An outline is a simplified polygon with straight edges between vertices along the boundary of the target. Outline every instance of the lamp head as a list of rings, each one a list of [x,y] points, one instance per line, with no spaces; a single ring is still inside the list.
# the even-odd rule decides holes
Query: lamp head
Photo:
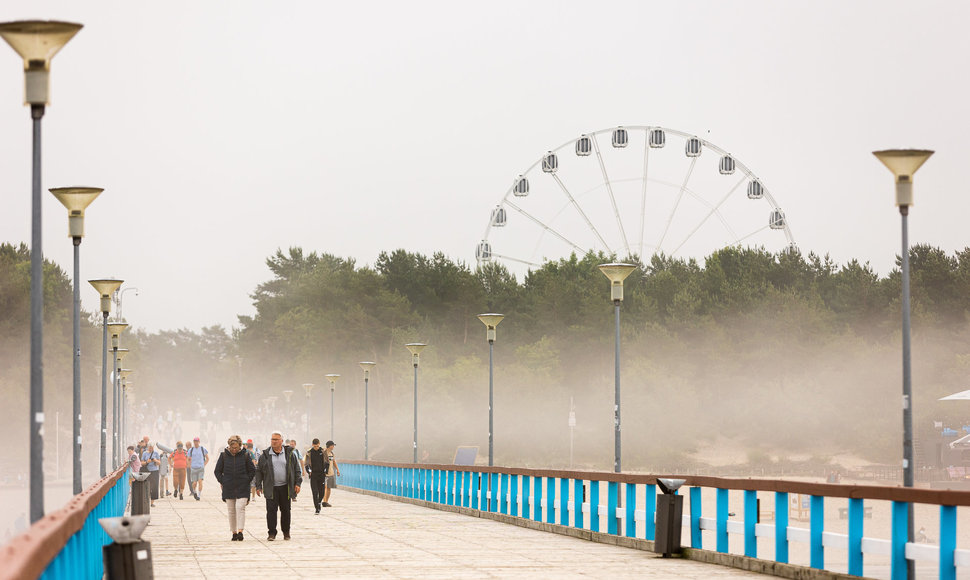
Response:
[[[288,403],[289,403],[294,391],[290,390],[285,390],[284,389],[283,394],[287,402]]]
[[[623,301],[623,281],[636,269],[637,265],[626,263],[610,263],[597,266],[599,270],[611,281],[611,299],[616,302]]]
[[[126,348],[119,348],[117,351],[117,356],[116,354],[119,367],[121,363],[127,354],[129,354],[130,350]]]
[[[133,369],[120,369],[119,374],[122,379],[126,379],[129,376],[134,372]]]
[[[304,389],[307,397],[309,400],[312,389],[315,385],[311,383],[304,383],[302,386]]]
[[[369,372],[376,366],[375,362],[365,361],[359,363],[360,368],[364,371],[365,379],[369,377]]]
[[[50,63],[54,55],[82,28],[81,24],[57,21],[42,21],[36,20],[0,23],[0,36],[24,59],[25,81],[25,105],[38,105],[43,106],[49,104],[49,79]]]
[[[111,295],[120,288],[124,280],[110,279],[89,280],[89,282],[99,293],[101,297],[101,312],[105,314],[110,313],[111,309]]]
[[[113,322],[107,324],[108,333],[111,335],[112,343],[112,348],[118,348],[120,343],[119,344],[120,335],[128,326],[128,324],[123,322]]]
[[[496,339],[496,326],[504,319],[505,315],[493,313],[479,314],[478,319],[486,326],[487,330],[486,337],[488,342],[493,343]]]
[[[887,150],[872,152],[895,176],[896,188],[896,206],[907,207],[913,204],[912,177],[915,173],[928,159],[935,152],[930,150],[904,149],[906,150]]]
[[[336,389],[335,388],[336,381],[340,378],[340,374],[327,374],[326,377],[330,383],[331,389],[332,390]]]
[[[83,225],[84,217],[84,211],[89,204],[99,195],[103,192],[103,188],[81,187],[66,187],[62,188],[52,188],[48,190],[68,209],[69,215],[69,237],[76,238],[80,238],[84,236],[84,229]]]
[[[411,352],[412,356],[412,362],[413,366],[417,367],[419,363],[419,353],[428,345],[425,343],[409,343],[405,345],[407,349]]]

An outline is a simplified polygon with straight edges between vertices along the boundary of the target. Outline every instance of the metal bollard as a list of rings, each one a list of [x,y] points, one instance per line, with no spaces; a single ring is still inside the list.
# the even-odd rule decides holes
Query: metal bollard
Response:
[[[150,473],[131,473],[133,479],[131,483],[131,504],[130,515],[146,515],[150,514],[150,491],[148,479]]]
[[[150,515],[107,518],[101,518],[99,522],[114,542],[103,547],[104,578],[111,580],[152,580],[154,576],[151,557],[150,542],[141,540],[141,534],[150,521]]]
[[[658,478],[657,483],[663,493],[656,498],[656,525],[654,551],[666,557],[681,551],[681,535],[683,508],[683,497],[675,493],[686,481],[682,479],[663,479]]]

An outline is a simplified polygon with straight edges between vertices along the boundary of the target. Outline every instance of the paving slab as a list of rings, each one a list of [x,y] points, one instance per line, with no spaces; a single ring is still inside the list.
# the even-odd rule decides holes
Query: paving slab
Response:
[[[232,542],[225,503],[218,497],[218,491],[208,488],[201,501],[166,499],[157,501],[143,538],[151,542],[155,578],[194,578],[238,580],[245,578],[381,578],[462,579],[523,577],[546,578],[595,578],[720,579],[765,577],[756,573],[680,559],[663,559],[650,552],[603,544],[484,519],[336,489],[330,499],[333,506],[314,516],[312,502],[305,496],[293,506],[291,541],[283,541],[281,532],[273,542],[267,541],[265,502],[259,497],[248,506],[244,542]]]

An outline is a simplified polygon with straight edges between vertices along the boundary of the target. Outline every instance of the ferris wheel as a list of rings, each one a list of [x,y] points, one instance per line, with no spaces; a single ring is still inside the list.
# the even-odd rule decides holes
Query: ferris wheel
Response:
[[[484,234],[476,249],[476,259],[480,262],[501,261],[515,270],[522,265],[537,267],[547,260],[599,250],[619,258],[638,256],[647,264],[650,255],[661,253],[674,257],[705,257],[718,248],[737,245],[760,246],[770,251],[796,247],[786,215],[765,184],[747,166],[725,150],[691,133],[655,126],[621,126],[583,134],[549,151],[518,176],[491,212]]]

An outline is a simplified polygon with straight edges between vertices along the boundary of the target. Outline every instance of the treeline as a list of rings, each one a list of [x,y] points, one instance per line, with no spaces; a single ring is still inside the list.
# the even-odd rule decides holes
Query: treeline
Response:
[[[265,397],[296,390],[294,405],[305,404],[300,384],[315,383],[311,430],[330,433],[330,401],[324,374],[342,374],[334,396],[334,429],[345,457],[360,457],[363,445],[363,379],[356,362],[369,359],[378,363],[370,384],[370,446],[373,459],[410,459],[413,374],[405,342],[427,342],[419,372],[419,449],[431,460],[449,462],[456,445],[477,445],[487,453],[488,348],[477,313],[505,313],[495,347],[495,461],[509,464],[566,465],[572,446],[576,465],[606,469],[612,462],[613,374],[613,318],[607,279],[595,267],[614,258],[594,253],[549,262],[518,280],[499,263],[473,267],[439,253],[429,256],[398,250],[382,253],[372,266],[359,266],[354,260],[292,248],[266,260],[272,276],[251,293],[256,314],[242,317],[231,333],[220,327],[133,334],[131,365],[137,369],[139,395],[179,404],[198,396],[209,405],[260,405]],[[657,255],[626,280],[622,316],[622,352],[624,468],[657,469],[690,461],[717,461],[704,452],[730,441],[750,456],[830,455],[848,450],[871,461],[895,462],[900,444],[899,268],[882,278],[866,263],[837,264],[825,257],[791,251],[771,253],[759,248],[724,248],[700,262]],[[970,359],[970,248],[954,254],[919,244],[911,249],[915,403],[918,428],[937,420],[959,425],[970,413],[935,400],[963,388]],[[25,249],[3,246],[0,255],[0,325],[4,358],[23,356],[26,311]],[[53,334],[69,338],[70,286],[62,271],[51,265],[47,324],[66,328]],[[5,378],[0,383],[5,393],[25,391],[24,383]],[[49,362],[70,372],[69,355]],[[571,407],[578,417],[575,432],[566,423]]]

